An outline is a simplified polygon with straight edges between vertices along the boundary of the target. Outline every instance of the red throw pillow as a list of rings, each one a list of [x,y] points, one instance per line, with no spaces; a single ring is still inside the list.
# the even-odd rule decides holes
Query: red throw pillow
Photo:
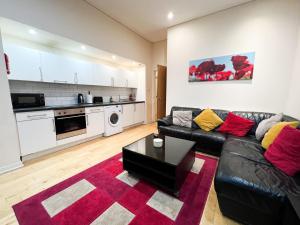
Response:
[[[294,176],[298,172],[300,172],[300,131],[287,125],[281,131],[277,137],[264,154],[265,158],[269,161],[276,167],[281,170],[285,173],[290,176]]]
[[[227,117],[225,121],[218,130],[220,132],[232,134],[236,136],[242,137],[246,135],[254,125],[254,121],[246,119],[242,117],[238,116],[233,113],[230,112]]]

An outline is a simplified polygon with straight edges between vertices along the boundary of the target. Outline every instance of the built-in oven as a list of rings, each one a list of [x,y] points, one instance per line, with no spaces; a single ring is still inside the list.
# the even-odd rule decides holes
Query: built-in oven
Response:
[[[44,94],[40,93],[11,93],[12,104],[14,109],[20,108],[39,107],[45,106],[45,99]]]
[[[87,133],[86,132],[86,120],[85,109],[83,108],[76,108],[72,109],[55,110],[55,117],[56,135],[56,139],[59,140],[65,139],[71,137],[83,134]]]

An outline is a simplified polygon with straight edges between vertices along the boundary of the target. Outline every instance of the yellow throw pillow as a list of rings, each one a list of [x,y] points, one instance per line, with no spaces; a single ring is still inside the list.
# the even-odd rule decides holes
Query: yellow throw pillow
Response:
[[[206,109],[200,113],[194,120],[195,123],[202,129],[206,131],[210,131],[222,124],[224,121],[212,110],[210,109]]]
[[[299,125],[299,121],[295,121],[291,122],[280,122],[271,127],[270,129],[265,135],[262,141],[262,147],[266,149],[268,149],[270,145],[271,145],[276,138],[284,127],[288,125],[294,128],[298,127]]]

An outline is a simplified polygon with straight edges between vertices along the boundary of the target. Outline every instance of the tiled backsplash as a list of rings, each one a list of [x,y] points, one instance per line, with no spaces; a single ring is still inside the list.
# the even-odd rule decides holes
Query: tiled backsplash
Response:
[[[77,104],[77,97],[78,93],[82,93],[85,97],[88,93],[89,90],[93,96],[102,96],[104,101],[104,102],[108,102],[111,96],[112,96],[114,100],[119,100],[119,95],[121,99],[128,99],[130,94],[135,94],[135,89],[125,88],[104,87],[100,86],[79,85],[67,84],[58,84],[38,82],[18,81],[10,80],[9,82],[11,93],[44,93],[45,97],[46,105],[58,105]]]

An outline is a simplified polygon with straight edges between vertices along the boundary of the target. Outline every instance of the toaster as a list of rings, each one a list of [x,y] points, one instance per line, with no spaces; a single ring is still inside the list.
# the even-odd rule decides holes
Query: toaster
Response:
[[[96,96],[94,97],[93,98],[93,103],[96,104],[103,103],[103,97],[99,97],[98,95],[98,97]]]

